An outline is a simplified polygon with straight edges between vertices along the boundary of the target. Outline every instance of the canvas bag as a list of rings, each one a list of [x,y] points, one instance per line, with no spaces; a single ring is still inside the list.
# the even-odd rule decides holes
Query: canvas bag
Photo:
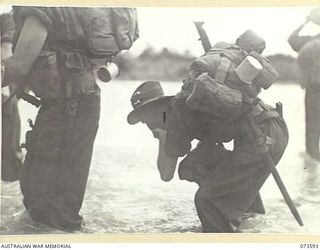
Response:
[[[207,54],[195,60],[190,67],[189,77],[185,80],[185,85],[189,85],[187,93],[186,104],[192,111],[194,111],[206,114],[210,117],[210,116],[223,118],[225,120],[233,120],[239,116],[242,108],[243,98],[241,91],[238,89],[242,86],[235,86],[241,81],[234,72],[234,68],[242,61],[246,54],[242,55],[235,50],[222,50],[217,50],[211,51]],[[224,74],[221,74],[220,68],[225,66],[223,58],[225,57],[224,52],[229,57],[226,59],[232,63],[224,68]]]
[[[118,53],[122,50],[128,50],[139,36],[139,34],[136,9],[132,8],[84,8],[78,11],[78,15],[84,31],[84,35],[89,52],[96,57],[100,57],[116,55]]]
[[[250,54],[238,47],[231,47],[226,49],[213,49],[203,56],[197,59],[191,64],[190,69],[189,76],[186,81],[189,87],[188,97],[186,101],[187,106],[194,111],[198,110],[206,113],[233,120],[242,114],[242,109],[245,103],[250,105],[256,98],[260,91],[261,87],[267,89],[275,80],[279,75],[269,62],[262,56],[255,53]],[[261,63],[263,67],[259,74],[249,84],[242,81],[234,70],[249,56],[254,56]],[[201,74],[208,73],[205,77]]]
[[[68,68],[74,69],[78,71],[85,71],[88,67],[86,57],[107,58],[116,54],[125,49],[129,49],[138,37],[138,28],[136,10],[131,8],[69,8],[59,12],[64,19],[69,21],[56,33],[62,32],[63,28],[70,29],[70,33],[65,34],[74,46],[73,49],[65,48],[63,44],[57,41],[53,35],[48,43],[58,47],[57,51],[42,50],[40,54],[28,75],[28,81],[32,90],[36,96],[44,100],[55,100],[61,97],[63,91],[62,86],[62,73],[61,69]],[[65,58],[63,62],[58,59]],[[65,52],[61,56],[61,51]],[[77,79],[79,81],[84,79]]]
[[[211,114],[217,117],[228,118],[228,120],[232,120],[238,117],[240,113],[242,106],[242,95],[240,91],[236,89],[233,89],[225,85],[221,84],[209,76],[208,73],[202,73],[194,82],[192,91],[186,99],[186,104],[191,110]]]

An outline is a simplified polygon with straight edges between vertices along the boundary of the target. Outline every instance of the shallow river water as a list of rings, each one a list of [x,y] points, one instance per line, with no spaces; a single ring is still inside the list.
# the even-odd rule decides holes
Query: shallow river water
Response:
[[[116,81],[101,86],[102,94],[102,104],[100,125],[95,144],[90,173],[85,197],[81,212],[85,220],[85,224],[79,233],[99,234],[104,233],[168,233],[201,232],[201,226],[196,213],[193,199],[197,188],[196,184],[180,180],[176,174],[172,182],[161,182],[156,165],[157,147],[157,142],[142,124],[131,126],[126,123],[126,116],[131,109],[130,96],[140,82],[122,81]],[[288,147],[277,168],[306,226],[300,227],[294,219],[283,199],[272,177],[268,178],[261,191],[262,196],[266,209],[266,215],[259,215],[246,219],[241,226],[241,232],[249,233],[320,234],[320,166],[311,163],[300,155],[304,150],[304,92],[297,84],[276,84],[260,96],[270,104],[280,101],[284,104],[284,115],[289,128],[290,138]],[[44,226],[35,225],[30,219],[24,210],[18,182],[11,183],[1,182],[1,234],[7,235],[63,233]],[[24,133],[28,128],[27,119],[35,117],[36,109],[27,103],[20,101],[19,105],[22,122],[22,137],[24,141]],[[166,94],[174,94],[180,89],[180,83],[162,83]]]

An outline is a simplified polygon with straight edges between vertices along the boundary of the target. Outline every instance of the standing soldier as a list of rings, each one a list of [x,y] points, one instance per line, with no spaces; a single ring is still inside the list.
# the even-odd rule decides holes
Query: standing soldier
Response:
[[[139,86],[132,96],[131,102],[134,109],[128,116],[128,123],[133,124],[140,122],[145,123],[153,133],[154,137],[159,139],[159,151],[157,163],[162,180],[169,181],[173,178],[178,158],[186,156],[180,163],[178,171],[180,179],[195,182],[200,186],[195,196],[195,204],[204,232],[235,232],[240,225],[242,216],[253,207],[255,212],[263,212],[259,195],[259,190],[271,172],[270,168],[266,165],[261,154],[260,147],[266,147],[275,165],[280,159],[288,143],[288,133],[286,125],[278,111],[263,103],[257,96],[262,89],[267,89],[277,77],[277,73],[265,58],[260,55],[265,45],[264,41],[252,31],[247,31],[237,40],[236,45],[220,46],[207,51],[205,55],[197,59],[192,63],[189,75],[184,81],[181,91],[174,96],[165,96],[159,82],[146,82]],[[225,150],[222,143],[234,139],[234,151]],[[195,149],[190,152],[192,139],[199,139],[199,143]]]
[[[304,28],[307,23],[312,22],[315,24],[320,25],[320,7],[312,10],[305,23],[296,29],[289,37],[288,41],[294,51],[299,52],[298,59],[298,63],[301,75],[300,84],[301,82],[302,87],[306,89],[305,94],[305,118],[306,128],[305,132],[306,142],[306,152],[312,159],[319,162],[320,160],[319,142],[320,134],[320,58],[320,34],[313,36],[300,36],[299,33]]]
[[[1,179],[4,181],[15,181],[19,179],[19,174],[21,169],[22,161],[22,154],[20,146],[20,131],[21,127],[20,123],[20,117],[18,109],[18,101],[16,97],[10,98],[10,95],[16,90],[15,84],[10,84],[12,85],[2,88],[2,143],[1,172]],[[4,13],[0,15],[1,21],[1,60],[2,60],[12,55],[12,46],[15,30],[15,26],[13,18],[12,13]]]
[[[27,139],[27,153],[20,181],[24,205],[33,220],[63,230],[79,230],[83,219],[79,214],[83,201],[90,165],[94,141],[98,127],[100,112],[100,91],[95,78],[94,70],[100,66],[109,65],[113,56],[124,49],[129,49],[138,36],[136,10],[129,8],[79,8],[57,7],[14,7],[14,14],[18,24],[18,38],[14,54],[1,62],[4,72],[3,85],[9,84],[12,80],[21,79],[28,80],[31,89],[40,100],[41,107],[31,133]]]

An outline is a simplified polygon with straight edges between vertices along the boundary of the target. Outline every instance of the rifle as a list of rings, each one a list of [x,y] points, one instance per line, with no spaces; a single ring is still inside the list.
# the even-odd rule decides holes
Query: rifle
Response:
[[[263,158],[264,162],[270,170],[271,174],[272,174],[277,185],[285,201],[294,217],[300,226],[304,226],[302,220],[289,194],[284,185],[272,159],[267,146],[265,142],[261,143],[257,141],[265,137],[261,130],[258,126],[254,121],[253,117],[249,115],[247,118],[247,127],[250,138],[252,140],[257,151]],[[212,47],[208,37],[205,31],[202,26],[205,22],[194,22],[200,36],[200,39],[205,52],[208,52]],[[277,102],[277,110],[282,118],[282,104]]]
[[[208,52],[212,47],[209,39],[206,32],[202,26],[203,26],[204,22],[194,22],[195,25],[197,30],[200,37],[199,39],[201,42],[205,52]]]
[[[22,93],[17,93],[16,95],[18,99],[20,98],[34,106],[38,108],[40,105],[41,107],[41,101],[37,98],[24,92],[20,92]]]
[[[21,80],[18,80],[18,85],[15,91],[12,93],[10,95],[2,104],[2,105],[6,105],[15,95],[17,98],[17,99],[21,99],[20,98],[24,100],[38,108],[41,104],[41,101],[35,97],[24,92],[26,86],[26,82],[22,82]]]
[[[247,125],[248,133],[252,142],[254,143],[254,146],[258,153],[261,155],[264,162],[270,170],[271,174],[272,174],[277,185],[285,201],[294,217],[300,226],[304,226],[301,218],[292,200],[289,195],[289,194],[284,185],[272,159],[267,146],[265,140],[264,141],[265,136],[257,124],[256,124],[252,115],[248,114],[247,120]],[[277,104],[278,107],[281,104]]]

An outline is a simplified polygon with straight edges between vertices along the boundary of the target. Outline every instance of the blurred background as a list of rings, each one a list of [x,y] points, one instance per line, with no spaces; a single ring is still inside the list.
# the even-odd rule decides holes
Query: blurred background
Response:
[[[138,80],[151,79],[171,81],[182,80],[185,75],[192,60],[204,53],[199,40],[199,36],[193,23],[195,21],[205,21],[204,25],[212,45],[219,41],[234,42],[238,36],[248,29],[252,29],[265,39],[267,46],[264,53],[274,65],[281,75],[279,80],[286,81],[297,81],[298,75],[296,60],[296,54],[290,47],[287,40],[292,31],[302,23],[314,7],[298,6],[300,7],[223,7],[207,8],[203,7],[193,8],[187,7],[183,8],[173,7],[162,8],[148,7],[137,7],[138,13],[140,37],[134,44],[130,51],[122,52],[116,59],[120,67],[121,74],[119,79],[125,79]],[[320,26],[310,22],[301,32],[305,35],[313,35],[320,32]],[[11,6],[0,5],[0,13],[11,11]]]
[[[118,60],[121,70],[121,74],[120,79],[146,79],[169,80],[181,80],[188,70],[188,66],[193,59],[203,54],[203,50],[195,27],[193,21],[205,21],[204,25],[212,44],[221,41],[233,43],[238,36],[248,29],[252,29],[266,40],[267,47],[264,53],[274,65],[281,75],[279,80],[286,81],[297,81],[298,75],[296,60],[296,54],[290,47],[287,40],[292,31],[298,27],[305,19],[313,7],[301,7],[259,7],[197,8],[154,8],[148,7],[142,8],[138,8],[140,35],[141,36],[134,44],[130,51],[121,54]],[[320,26],[309,23],[301,33],[312,35],[320,32]]]

